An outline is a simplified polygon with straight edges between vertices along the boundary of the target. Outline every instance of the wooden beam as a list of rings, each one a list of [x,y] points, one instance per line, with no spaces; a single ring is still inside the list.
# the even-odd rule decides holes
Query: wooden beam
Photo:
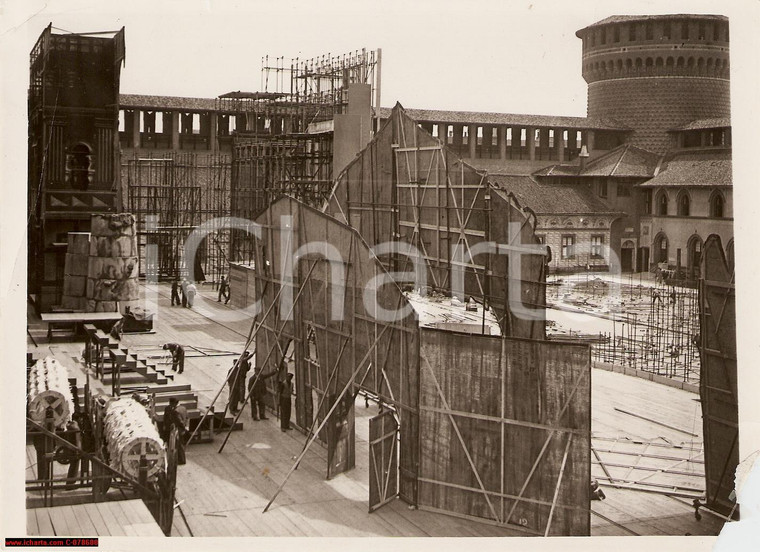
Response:
[[[468,449],[463,439],[458,426],[452,415],[448,414],[449,419],[466,456],[471,469],[485,498],[491,512],[497,522],[503,522],[496,512],[482,481],[479,472],[475,466]],[[448,403],[432,368],[426,357],[424,361],[429,371],[444,407],[447,411],[450,410]]]
[[[564,452],[558,477],[550,510],[544,535],[546,538],[549,534],[550,528],[557,501],[567,459],[573,435],[571,433],[568,437],[566,447]]]

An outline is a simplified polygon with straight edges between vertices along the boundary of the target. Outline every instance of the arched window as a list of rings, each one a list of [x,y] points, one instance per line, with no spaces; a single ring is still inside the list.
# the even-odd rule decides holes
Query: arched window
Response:
[[[690,198],[688,192],[683,191],[679,193],[677,201],[677,214],[680,216],[690,216]]]
[[[642,58],[636,58],[635,63],[636,68],[639,69],[642,67]]]
[[[668,263],[668,241],[667,237],[664,233],[660,232],[655,238],[654,243],[654,263]]]
[[[656,214],[664,216],[668,214],[668,197],[667,192],[663,190],[658,193],[656,201],[656,210],[657,208]]]
[[[715,190],[710,198],[710,217],[716,218],[720,218],[724,217],[724,198],[722,192]]]
[[[66,171],[69,184],[71,188],[79,190],[87,190],[94,172],[92,168],[92,159],[90,147],[83,143],[80,143],[71,148],[71,152],[67,157],[67,164]]]
[[[657,57],[655,62],[655,66],[658,67],[658,68],[663,66],[663,58],[661,57]]]
[[[626,70],[629,71],[632,69],[633,63],[631,59],[629,58],[630,59],[626,59],[625,66],[626,66]]]
[[[651,58],[646,58],[646,67],[649,68],[653,66],[653,58],[649,57]]]
[[[685,59],[681,56],[679,56],[677,60],[676,65],[679,68],[685,67],[684,66]]]
[[[674,60],[672,57],[668,57],[666,61],[666,66],[669,70],[673,68],[674,64]]]
[[[689,57],[687,61],[687,67],[691,70],[694,66],[695,61],[693,57]]]
[[[687,268],[691,279],[695,279],[699,278],[700,274],[701,253],[703,244],[702,238],[695,234],[689,240],[687,244]]]
[[[733,273],[735,265],[734,246],[734,240],[732,237],[728,242],[726,246],[726,258],[729,270]]]

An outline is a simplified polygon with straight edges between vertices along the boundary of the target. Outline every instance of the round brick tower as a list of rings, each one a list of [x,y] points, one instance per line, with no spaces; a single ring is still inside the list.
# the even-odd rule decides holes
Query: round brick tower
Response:
[[[633,130],[629,143],[661,154],[675,146],[675,138],[667,132],[695,120],[730,116],[729,74],[729,26],[727,17],[714,15],[661,15],[657,16],[612,16],[580,30],[576,34],[583,42],[583,63],[582,74],[588,85],[588,117],[611,118]]]

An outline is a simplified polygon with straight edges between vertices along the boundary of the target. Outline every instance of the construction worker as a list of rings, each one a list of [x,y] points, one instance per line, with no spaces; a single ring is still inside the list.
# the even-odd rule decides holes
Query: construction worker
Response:
[[[162,437],[167,444],[170,438],[171,432],[173,428],[177,428],[177,437],[176,441],[178,464],[183,466],[186,462],[185,451],[185,442],[187,431],[185,424],[187,415],[184,409],[184,419],[178,409],[185,407],[180,407],[176,397],[171,397],[167,406],[164,411]]]
[[[281,421],[281,431],[290,430],[291,406],[291,397],[294,391],[292,382],[293,374],[288,373],[285,380],[281,381],[279,385],[279,401]]]
[[[225,276],[222,276],[218,294],[218,302],[221,302],[222,298],[226,299],[224,300],[225,304],[229,303],[230,295],[230,287],[228,282]]]
[[[175,305],[179,306],[181,304],[181,300],[179,292],[180,288],[180,282],[176,279],[172,282],[171,291],[171,306],[175,306]]]
[[[268,419],[265,414],[265,399],[267,391],[265,380],[277,374],[277,370],[274,370],[267,374],[264,374],[260,367],[256,367],[254,374],[250,379],[248,385],[248,390],[250,395],[251,407],[251,415],[254,420],[264,420]]]
[[[188,284],[187,280],[183,278],[180,285],[181,287],[182,294],[181,298],[181,302],[183,307],[187,307],[187,288]]]
[[[242,357],[234,362],[227,379],[229,390],[229,406],[230,412],[237,414],[240,409],[240,402],[244,397],[246,377],[251,365],[250,360],[254,353],[245,350]]]
[[[179,374],[183,373],[184,369],[184,364],[185,352],[183,346],[175,343],[169,343],[163,345],[163,350],[169,350],[172,356],[172,371],[175,371]]]

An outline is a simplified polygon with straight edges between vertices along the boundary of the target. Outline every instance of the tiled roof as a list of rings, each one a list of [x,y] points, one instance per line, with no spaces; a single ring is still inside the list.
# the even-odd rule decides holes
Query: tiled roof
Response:
[[[129,108],[157,109],[197,111],[212,111],[216,109],[216,101],[212,98],[191,98],[185,97],[163,96],[128,94],[120,94],[119,99],[120,107]]]
[[[487,180],[504,194],[511,193],[522,207],[528,207],[537,214],[618,214],[613,209],[609,207],[584,186],[574,185],[540,184],[529,176],[487,175]]]
[[[691,130],[710,129],[730,127],[731,125],[730,117],[724,117],[722,118],[715,118],[695,120],[682,127],[673,129],[671,131],[684,131]]]
[[[632,145],[627,144],[617,147],[604,155],[588,162],[585,169],[579,173],[582,176],[636,177],[652,177],[660,160],[660,155]]]
[[[547,161],[543,160],[512,159],[480,158],[471,159],[467,157],[467,163],[475,168],[486,171],[490,174],[499,175],[519,175],[528,176],[546,167]]]
[[[546,167],[532,173],[535,176],[578,176],[580,171],[579,165],[566,165],[560,164]]]
[[[703,151],[697,152],[679,152],[666,159],[657,176],[639,186],[643,187],[670,186],[732,186],[732,164],[730,151],[725,150],[715,151]]]
[[[581,37],[581,33],[589,29],[609,24],[618,23],[644,22],[649,21],[677,20],[688,19],[699,20],[728,21],[727,17],[720,15],[694,14],[669,14],[665,15],[616,15],[608,17],[590,25],[576,32],[576,36]]]
[[[485,112],[455,111],[418,109],[405,109],[408,115],[419,122],[424,122],[460,124],[505,125],[528,126],[554,128],[568,128],[602,130],[616,130],[625,131],[630,129],[622,124],[610,119],[520,114]],[[379,117],[386,120],[391,115],[391,108],[380,108]]]
[[[578,163],[572,164],[562,164],[546,167],[531,174],[537,176],[586,176],[591,177],[598,176],[611,177],[646,178],[654,176],[656,168],[661,158],[658,154],[628,144],[624,144],[600,155],[589,159],[584,170],[581,171]]]

